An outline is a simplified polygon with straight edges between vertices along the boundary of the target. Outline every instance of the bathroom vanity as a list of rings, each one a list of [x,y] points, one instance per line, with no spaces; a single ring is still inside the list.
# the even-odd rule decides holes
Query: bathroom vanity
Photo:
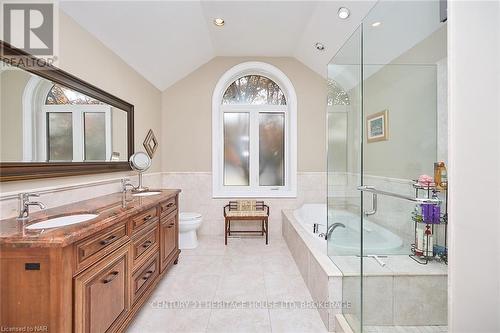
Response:
[[[172,265],[177,263],[180,251],[178,247],[178,198],[179,190],[162,190],[160,194],[149,196],[133,196],[129,193],[116,193],[35,213],[26,223],[21,223],[14,218],[0,222],[0,327],[13,329],[26,327],[27,331],[74,332],[98,333],[103,332],[122,332],[127,326]],[[49,229],[26,229],[30,225],[50,218],[84,213],[99,215],[95,218],[78,224]]]

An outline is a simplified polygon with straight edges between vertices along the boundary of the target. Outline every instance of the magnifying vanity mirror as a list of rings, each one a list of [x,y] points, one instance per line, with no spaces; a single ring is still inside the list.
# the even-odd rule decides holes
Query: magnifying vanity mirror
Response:
[[[131,170],[128,161],[134,150],[133,105],[126,102],[74,76],[38,59],[35,66],[31,65],[37,58],[12,47],[0,40],[0,181],[21,180]]]
[[[129,161],[131,168],[139,173],[139,183],[137,187],[133,189],[133,192],[143,192],[148,191],[148,188],[143,186],[143,173],[151,167],[152,161],[147,153],[141,152],[137,152],[130,157]]]

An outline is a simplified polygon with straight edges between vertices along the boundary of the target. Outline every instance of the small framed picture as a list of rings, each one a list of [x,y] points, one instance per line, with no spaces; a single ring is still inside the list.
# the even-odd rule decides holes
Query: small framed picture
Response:
[[[366,127],[367,131],[367,142],[369,143],[388,140],[388,109],[368,116],[367,117]]]

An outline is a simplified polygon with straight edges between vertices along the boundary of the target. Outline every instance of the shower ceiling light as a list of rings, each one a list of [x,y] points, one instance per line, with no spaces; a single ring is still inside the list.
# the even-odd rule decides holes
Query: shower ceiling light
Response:
[[[347,19],[350,15],[350,10],[348,8],[344,7],[340,7],[338,11],[338,17],[341,19]]]
[[[315,48],[319,51],[324,51],[325,49],[325,47],[323,43],[318,42],[316,43],[315,44]]]
[[[371,23],[372,27],[377,27],[381,25],[382,23],[379,21],[375,21],[377,22],[373,22],[372,25]]]
[[[223,18],[215,18],[213,21],[214,25],[219,26],[217,27],[221,27],[224,26],[225,22]]]

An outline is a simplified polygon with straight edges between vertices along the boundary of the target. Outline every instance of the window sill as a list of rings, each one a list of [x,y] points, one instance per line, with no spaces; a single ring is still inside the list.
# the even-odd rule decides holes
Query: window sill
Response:
[[[225,198],[296,198],[297,196],[296,190],[292,190],[286,191],[285,190],[277,191],[270,190],[268,191],[214,191],[211,197],[220,199]]]

